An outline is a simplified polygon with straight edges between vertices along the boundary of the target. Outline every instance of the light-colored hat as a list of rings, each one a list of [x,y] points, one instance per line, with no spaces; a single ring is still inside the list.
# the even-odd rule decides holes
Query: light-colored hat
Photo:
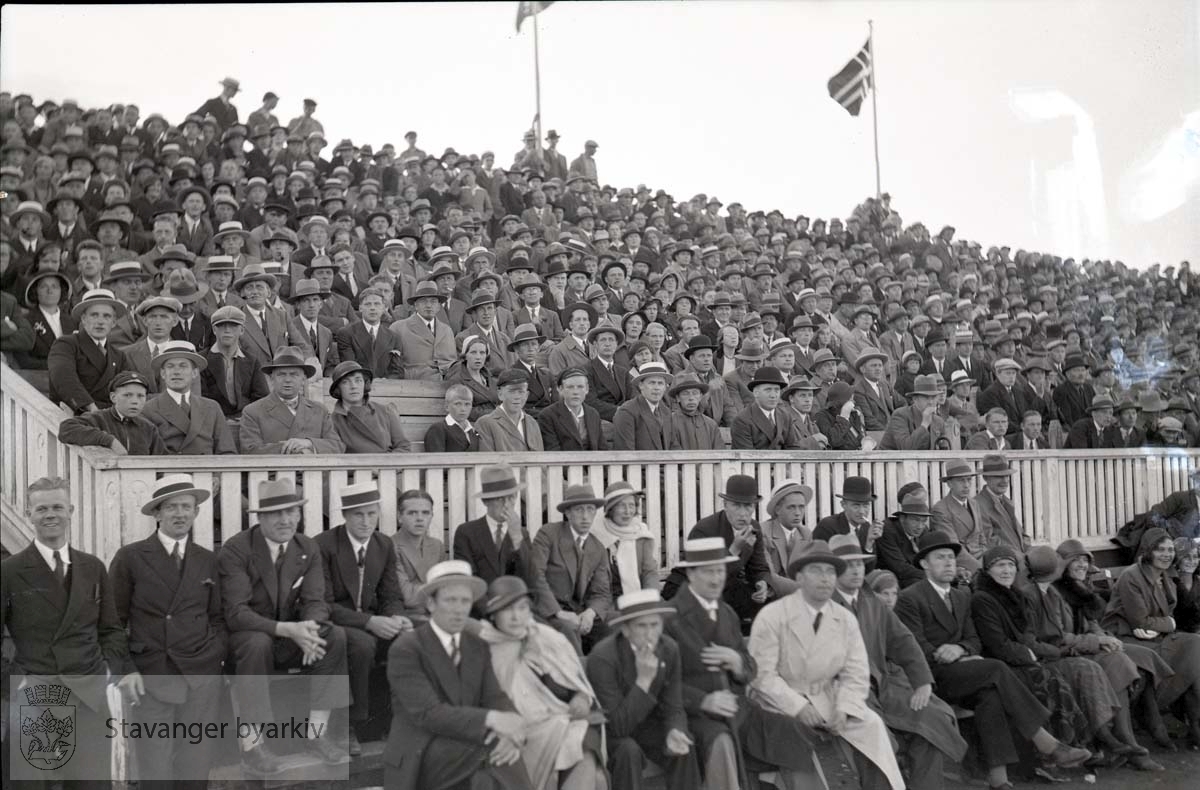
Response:
[[[146,515],[154,515],[161,503],[175,496],[186,494],[194,495],[197,506],[207,500],[212,493],[196,486],[191,476],[187,474],[173,474],[164,476],[156,481],[152,494],[152,498],[142,506],[141,512]]]
[[[829,548],[832,553],[845,561],[854,560],[862,560],[867,561],[876,559],[873,554],[863,552],[857,537],[853,534],[839,534],[831,537],[829,541]]]
[[[477,600],[485,595],[487,591],[487,585],[484,580],[473,575],[472,568],[468,562],[461,560],[448,560],[436,564],[428,571],[425,584],[420,588],[419,592],[426,597],[431,597],[440,588],[453,584],[465,584],[471,589],[473,600]]]
[[[617,481],[610,484],[606,489],[604,493],[604,508],[606,512],[622,499],[626,497],[631,497],[635,498],[644,495],[644,491],[635,490],[629,482],[625,481]]]
[[[279,511],[301,506],[306,503],[307,499],[297,492],[294,481],[286,478],[260,482],[258,487],[259,499],[258,507],[247,509],[248,513],[257,513]]]
[[[116,299],[111,289],[98,288],[87,291],[82,297],[79,303],[72,309],[71,314],[74,319],[78,320],[85,311],[94,305],[107,305],[113,308],[118,318],[126,314],[127,308],[121,301]]]
[[[689,539],[685,542],[684,549],[685,559],[678,563],[676,567],[685,568],[737,562],[739,558],[730,554],[723,538],[719,537]]]
[[[664,378],[669,386],[675,377],[664,363],[651,361],[646,363],[639,368],[633,378],[633,383],[638,383],[643,379],[652,376],[660,376]]]
[[[340,493],[341,504],[340,509],[344,511],[372,504],[377,504],[382,500],[378,484],[373,481],[360,483],[354,483],[341,488]]]
[[[508,496],[524,489],[525,485],[518,480],[511,467],[505,464],[484,466],[479,469],[479,486],[475,495],[483,500]]]
[[[663,601],[658,589],[645,589],[623,594],[617,598],[617,614],[609,619],[608,624],[612,626],[644,616],[657,614],[665,617],[676,613],[674,607]]]
[[[195,347],[191,342],[182,340],[173,340],[159,346],[159,353],[151,359],[151,367],[156,375],[160,372],[162,365],[170,359],[185,359],[192,363],[197,370],[203,370],[207,368],[207,359],[196,351]]]
[[[797,493],[803,494],[806,504],[812,501],[813,489],[809,486],[798,481],[786,480],[776,485],[770,493],[766,509],[769,515],[774,519],[776,509],[783,499],[792,494]]]

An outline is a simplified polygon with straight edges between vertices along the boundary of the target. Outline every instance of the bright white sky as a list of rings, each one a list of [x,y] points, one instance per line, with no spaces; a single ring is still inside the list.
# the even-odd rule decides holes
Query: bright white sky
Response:
[[[933,232],[948,222],[968,239],[1071,255],[1119,258],[1139,267],[1196,258],[1200,245],[1200,4],[1193,0],[891,0],[887,2],[558,2],[540,16],[543,128],[559,130],[563,154],[573,159],[587,137],[597,140],[600,179],[617,186],[651,185],[683,199],[701,191],[757,208],[819,216],[845,215],[874,188],[869,101],[854,119],[828,97],[825,83],[861,47],[873,18],[879,86],[878,102],[883,184],[906,222],[923,219]],[[415,128],[425,150],[494,151],[507,165],[534,113],[532,25],[515,34],[516,0],[489,4],[4,6],[0,36],[0,80],[5,90],[96,105],[131,101],[176,121],[218,92],[217,80],[228,74],[242,81],[237,103],[243,120],[267,89],[281,95],[280,120],[300,114],[302,97],[314,97],[329,139],[404,146],[403,132]]]

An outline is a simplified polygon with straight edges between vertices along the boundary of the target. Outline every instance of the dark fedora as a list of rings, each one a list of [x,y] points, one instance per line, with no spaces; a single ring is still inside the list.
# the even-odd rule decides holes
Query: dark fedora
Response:
[[[859,502],[872,502],[877,498],[873,491],[872,481],[865,477],[855,476],[845,478],[842,489],[842,493],[835,495],[840,499]]]
[[[982,461],[979,473],[983,476],[1010,476],[1016,474],[1016,470],[1012,469],[1009,463],[1004,456],[996,454],[991,454],[984,457]]]
[[[289,368],[298,368],[304,371],[306,378],[312,378],[316,373],[318,368],[306,361],[299,348],[292,346],[278,348],[270,363],[261,365],[260,369],[265,373],[269,374],[275,370]]]
[[[486,617],[503,610],[522,598],[532,599],[532,594],[524,580],[516,576],[505,575],[495,578],[489,586],[484,603],[483,612]]]
[[[604,506],[604,499],[596,495],[589,484],[576,484],[567,487],[564,493],[563,500],[558,503],[556,509],[563,514],[572,507],[583,505],[592,505],[599,507]]]
[[[961,545],[947,532],[930,530],[922,534],[918,541],[918,549],[914,556],[913,561],[915,563],[932,551],[944,548],[954,549],[956,556],[961,550]]]
[[[824,563],[833,566],[839,576],[845,571],[846,565],[845,559],[832,551],[828,543],[823,540],[813,540],[803,548],[802,552],[788,565],[787,573],[790,578],[794,578],[803,568],[812,563]]]
[[[430,280],[425,280],[418,284],[406,300],[409,305],[413,304],[419,299],[433,297],[443,302],[443,297],[434,281]]]
[[[1065,357],[1062,369],[1064,373],[1077,367],[1090,368],[1083,354],[1079,353],[1071,353]]]
[[[773,385],[778,386],[781,390],[786,387],[788,383],[784,376],[782,371],[773,366],[763,366],[756,371],[753,378],[748,382],[747,387],[752,392],[756,387],[766,385]]]
[[[718,495],[723,499],[746,504],[753,504],[759,502],[762,498],[758,488],[757,480],[749,475],[737,474],[729,477],[726,482],[726,491]]]
[[[704,334],[699,334],[689,340],[687,348],[683,350],[682,355],[685,358],[690,359],[691,355],[700,350],[705,349],[711,350],[715,352],[717,349],[717,345]]]

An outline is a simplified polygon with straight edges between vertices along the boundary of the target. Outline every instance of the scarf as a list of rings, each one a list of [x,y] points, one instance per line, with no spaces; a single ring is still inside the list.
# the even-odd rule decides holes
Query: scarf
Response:
[[[636,546],[639,539],[655,540],[645,522],[635,521],[624,527],[619,526],[606,517],[594,525],[591,534],[596,537],[615,560],[624,594],[642,589],[639,565]]]

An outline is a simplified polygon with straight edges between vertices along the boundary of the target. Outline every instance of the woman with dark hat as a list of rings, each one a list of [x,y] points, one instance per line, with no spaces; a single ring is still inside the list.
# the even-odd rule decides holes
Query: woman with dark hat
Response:
[[[579,657],[570,642],[556,630],[535,620],[531,604],[532,594],[521,577],[501,576],[492,581],[483,602],[484,621],[478,634],[490,645],[491,664],[501,688],[513,702],[517,713],[528,721],[521,753],[534,788],[561,788],[565,790],[593,790],[605,774],[598,723],[603,719],[596,710],[596,698]]]
[[[819,430],[828,440],[828,450],[862,450],[862,443],[865,435],[861,413],[854,404],[851,387],[844,382],[838,381],[831,385],[825,393],[825,407],[814,415],[814,420]]]
[[[977,576],[971,603],[972,618],[982,646],[982,655],[1004,661],[1052,713],[1047,729],[1065,743],[1082,747],[1113,719],[1120,703],[1107,679],[1097,665],[1085,659],[1067,658],[1064,650],[1038,639],[1029,601],[1014,585],[1017,578],[1020,558],[1015,549],[1006,544],[993,547],[984,554],[982,567]]]
[[[1177,602],[1173,615],[1181,632],[1200,633],[1200,555],[1200,542],[1191,538],[1181,537],[1175,539],[1175,553],[1174,579],[1177,595]]]
[[[368,402],[373,373],[352,359],[338,364],[331,373],[330,394],[337,401],[332,410],[332,420],[336,431],[344,443],[348,453],[376,453],[407,452],[410,444],[404,435],[401,422],[395,412],[385,406]]]
[[[473,422],[483,415],[491,413],[501,404],[487,367],[490,350],[486,341],[481,335],[471,335],[464,340],[458,360],[450,366],[444,380],[447,385],[462,384],[472,392],[473,403],[469,418]]]
[[[1153,527],[1143,533],[1135,563],[1126,569],[1119,577],[1101,623],[1103,627],[1126,643],[1142,645],[1156,651],[1176,673],[1157,686],[1157,697],[1160,710],[1180,702],[1188,724],[1188,741],[1193,748],[1200,749],[1200,634],[1180,632],[1173,614],[1178,600],[1176,588],[1169,574],[1175,559],[1174,539],[1163,528]]]
[[[27,281],[24,288],[24,303],[27,308],[26,316],[34,330],[34,344],[32,349],[26,352],[17,352],[15,356],[19,366],[24,369],[46,370],[50,348],[57,338],[74,332],[77,325],[75,319],[61,307],[70,302],[72,288],[69,279],[59,271],[40,271]]]

